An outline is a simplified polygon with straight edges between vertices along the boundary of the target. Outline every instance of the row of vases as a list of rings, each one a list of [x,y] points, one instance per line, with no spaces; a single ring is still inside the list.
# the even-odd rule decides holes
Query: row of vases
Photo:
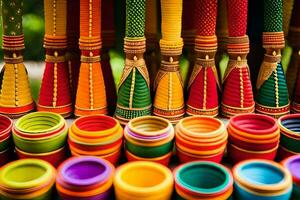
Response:
[[[29,200],[38,199],[42,200],[55,199],[56,195],[53,189],[56,181],[56,189],[60,199],[65,200],[77,199],[82,200],[98,200],[113,199],[114,197],[119,200],[134,199],[139,200],[162,199],[166,200],[171,199],[201,199],[205,200],[218,199],[231,199],[254,200],[259,199],[274,200],[289,200],[290,198],[299,199],[299,174],[300,156],[298,155],[287,159],[280,164],[274,162],[262,159],[252,159],[238,163],[231,171],[226,167],[218,163],[206,161],[196,161],[183,164],[177,167],[173,171],[163,165],[157,163],[146,161],[139,161],[131,162],[121,165],[115,170],[114,166],[107,161],[101,158],[89,156],[75,157],[70,158],[61,164],[56,173],[54,168],[48,163],[44,161],[36,159],[27,159],[15,161],[8,164],[1,168],[0,175],[0,196],[2,200],[15,199],[20,199]]]
[[[65,120],[58,114],[46,112],[34,112],[26,115],[17,120],[13,126],[11,120],[3,115],[0,121],[0,153],[2,165],[8,162],[7,158],[13,157],[9,149],[13,149],[13,145],[10,141],[10,132],[12,132],[16,152],[19,158],[39,158],[50,162],[56,167],[65,159],[68,153],[67,142],[73,156],[97,156],[105,159],[116,165],[120,159],[124,145],[127,161],[154,161],[167,166],[173,153],[173,143],[180,163],[198,160],[209,161],[220,163],[227,146],[227,153],[231,161],[235,163],[251,158],[274,160],[276,155],[279,161],[291,155],[296,155],[300,152],[298,147],[300,143],[299,132],[299,126],[300,114],[282,116],[278,121],[270,117],[257,114],[249,114],[239,115],[231,118],[226,129],[222,121],[211,117],[197,116],[188,117],[180,120],[174,129],[170,122],[163,118],[152,116],[139,117],[130,121],[124,129],[124,139],[123,135],[123,129],[117,120],[109,116],[101,115],[86,116],[76,119],[68,129]]]

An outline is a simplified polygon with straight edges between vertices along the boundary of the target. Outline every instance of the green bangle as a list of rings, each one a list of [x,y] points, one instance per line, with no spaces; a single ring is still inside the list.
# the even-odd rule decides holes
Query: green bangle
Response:
[[[52,178],[55,174],[53,167],[47,162],[42,160],[34,159],[20,159],[22,160],[15,161],[10,163],[1,169],[0,174],[0,186],[10,189],[15,189],[24,190],[32,188],[37,187],[44,184]]]
[[[35,112],[26,115],[18,119],[16,123],[15,122],[15,126],[19,131],[23,132],[32,133],[42,132],[40,133],[46,132],[50,132],[56,130],[60,128],[64,125],[65,120],[64,119],[61,115],[55,113],[49,112]],[[39,130],[31,130],[31,127],[29,127],[25,124],[33,122],[37,122],[37,124],[41,122],[44,123],[44,121],[47,121],[47,123],[52,122],[51,127],[44,129],[43,125]]]
[[[49,138],[45,139],[37,140],[27,140],[19,137],[15,134],[13,134],[13,140],[17,148],[28,153],[45,153],[49,152],[54,151],[61,148],[65,145],[68,131],[66,127],[65,130],[60,134],[54,137]]]
[[[139,157],[148,158],[160,157],[164,155],[165,155],[171,151],[172,151],[173,145],[173,140],[170,141],[160,146],[149,147],[145,146],[141,146],[130,143],[132,142],[127,141],[125,142],[125,146],[128,151],[133,154]]]
[[[233,183],[232,177],[229,171],[224,167],[219,164],[212,162],[200,162],[194,161],[196,162],[191,162],[180,166],[173,172],[175,175],[175,179],[176,183],[189,190],[197,193],[204,194],[212,194],[217,193],[224,190],[232,185]],[[207,185],[209,184],[214,187],[201,187],[199,184],[199,179],[203,181],[203,184]]]

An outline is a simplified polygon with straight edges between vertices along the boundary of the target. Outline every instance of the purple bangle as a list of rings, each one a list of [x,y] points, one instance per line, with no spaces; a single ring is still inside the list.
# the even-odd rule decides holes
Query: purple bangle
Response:
[[[300,155],[296,155],[286,159],[286,161],[284,163],[285,167],[291,172],[292,176],[298,180],[300,180]]]
[[[68,160],[63,163],[61,168],[59,172],[58,172],[61,177],[65,183],[70,185],[77,186],[87,186],[95,184],[103,181],[111,176],[112,170],[108,163],[104,160],[100,158],[89,156],[84,156],[80,157],[75,157]]]

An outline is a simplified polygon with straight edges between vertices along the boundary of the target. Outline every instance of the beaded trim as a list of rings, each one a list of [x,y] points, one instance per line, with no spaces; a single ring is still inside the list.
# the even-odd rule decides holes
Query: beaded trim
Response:
[[[145,52],[146,52],[146,39],[145,37],[139,38],[131,38],[125,37],[124,40],[124,51],[125,53],[134,54],[141,54]]]
[[[154,106],[153,113],[155,113],[155,115],[167,118],[172,117],[179,117],[184,115],[185,111],[184,106],[180,108],[171,110],[167,110],[159,108],[158,108]]]
[[[256,103],[255,108],[256,112],[258,113],[265,114],[271,116],[275,118],[279,118],[281,116],[288,114],[290,111],[290,103],[287,103],[289,104],[284,106],[278,107],[272,107],[266,106]]]
[[[223,116],[227,117],[231,117],[236,115],[239,114],[253,113],[255,110],[255,104],[252,105],[254,106],[248,107],[242,107],[244,108],[238,107],[234,107],[227,105],[226,105],[223,103],[221,103],[221,112]]]
[[[186,112],[189,115],[202,115],[216,117],[218,115],[219,107],[219,106],[215,108],[211,109],[206,109],[208,108],[203,109],[195,108],[189,105],[187,105]]]
[[[25,49],[24,40],[24,35],[22,34],[23,35],[13,36],[9,36],[3,35],[3,50],[14,51],[18,50],[22,50]]]
[[[53,56],[46,54],[45,59],[46,62],[56,63],[61,62],[65,62],[66,60],[65,56]]]
[[[4,62],[8,64],[16,64],[23,63],[23,57],[22,55],[16,56],[15,52],[13,55],[13,57],[9,57],[5,55],[4,56]]]
[[[153,112],[154,115],[162,117],[168,119],[172,124],[176,124],[180,119],[182,119],[185,113],[185,109],[184,107],[174,110],[167,110],[161,109],[154,107]]]
[[[283,49],[285,47],[285,43],[284,34],[283,32],[263,32],[263,47],[266,49]]]
[[[195,51],[199,53],[204,53],[206,54],[211,53],[215,53],[217,50],[217,46],[218,44],[216,35],[210,36],[205,36],[197,35],[195,39]]]
[[[101,60],[100,54],[99,56],[88,56],[90,57],[82,55],[81,56],[81,62],[87,63],[91,63],[100,62]]]
[[[140,116],[151,115],[152,105],[146,106],[148,107],[140,108],[126,108],[122,106],[118,105],[117,105],[115,114],[115,118],[116,118],[122,122],[127,123],[129,120]]]
[[[162,55],[173,56],[178,56],[182,54],[183,43],[183,39],[181,38],[180,40],[175,42],[173,41],[169,41],[161,39],[160,42],[160,50]]]
[[[162,60],[161,63],[160,70],[162,70],[168,72],[174,72],[179,71],[179,61],[171,62],[166,61]]]
[[[228,37],[227,42],[227,50],[229,54],[236,54],[243,55],[248,54],[250,50],[249,43],[249,39],[247,35],[240,37]]]

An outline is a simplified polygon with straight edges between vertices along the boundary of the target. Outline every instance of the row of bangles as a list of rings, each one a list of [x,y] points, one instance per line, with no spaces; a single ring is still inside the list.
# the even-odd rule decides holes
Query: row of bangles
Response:
[[[126,0],[126,28],[124,42],[125,66],[117,90],[115,89],[108,53],[109,48],[113,47],[115,38],[114,13],[114,1],[88,0],[44,0],[45,24],[44,46],[45,50],[45,69],[38,100],[36,105],[31,96],[28,74],[23,63],[24,39],[22,28],[23,0],[2,1],[4,66],[1,76],[0,113],[13,117],[17,117],[34,110],[55,112],[67,117],[72,115],[79,116],[94,114],[112,114],[124,125],[132,118],[152,114],[166,118],[175,123],[186,115],[201,115],[216,116],[220,113],[227,117],[242,113],[258,112],[275,117],[281,116],[290,112],[300,112],[300,44],[300,9],[300,1],[284,0],[264,0],[262,46],[266,50],[257,78],[256,89],[252,88],[247,58],[250,48],[247,34],[248,0],[185,0]],[[193,50],[190,59],[193,66],[189,75],[186,95],[184,90],[185,86],[180,73],[180,59],[184,45]],[[284,47],[286,37],[292,46],[293,52],[286,77],[281,62],[281,54]],[[228,52],[229,61],[222,81],[217,64],[219,49]],[[157,8],[160,4],[161,15],[161,38],[158,42],[157,34],[159,13]],[[159,45],[161,60],[157,63],[157,51]]]

